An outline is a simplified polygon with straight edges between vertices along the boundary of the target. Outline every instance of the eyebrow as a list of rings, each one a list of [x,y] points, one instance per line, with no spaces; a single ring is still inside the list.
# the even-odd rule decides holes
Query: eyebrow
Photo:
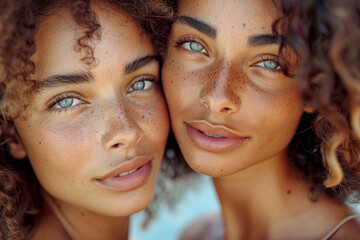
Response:
[[[40,82],[39,83],[38,88],[40,89],[54,87],[58,87],[63,85],[87,83],[94,80],[94,78],[93,73],[80,71],[81,72],[75,72],[67,74],[61,74],[53,75],[44,79]]]
[[[201,32],[205,34],[214,39],[216,38],[217,34],[217,29],[209,24],[197,19],[193,17],[187,16],[178,16],[176,20],[177,23],[177,21],[181,23],[189,26],[196,29]]]
[[[160,61],[160,57],[156,55],[148,55],[146,56],[140,57],[130,62],[125,65],[125,69],[124,70],[125,74],[128,74],[135,71],[144,66],[148,64],[153,61]]]
[[[258,46],[262,46],[275,44],[279,44],[280,42],[280,38],[273,36],[275,35],[267,34],[263,34],[261,35],[254,35],[249,37],[248,41],[248,45],[253,47]]]

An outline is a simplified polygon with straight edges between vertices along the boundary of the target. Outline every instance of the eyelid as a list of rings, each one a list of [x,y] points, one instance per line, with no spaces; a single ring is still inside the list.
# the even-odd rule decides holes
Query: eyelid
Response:
[[[264,68],[262,69],[267,70],[273,72],[278,72],[276,73],[282,72],[282,67],[280,63],[279,57],[278,57],[274,55],[263,55],[259,57],[258,57],[256,61],[252,65],[252,66]],[[264,67],[257,65],[260,63],[264,62],[267,61],[272,61],[276,62],[279,66],[281,68],[277,69],[272,69]]]
[[[147,81],[155,83],[158,82],[158,78],[152,75],[144,75],[137,77],[133,80],[128,88],[127,92],[130,93],[132,93],[140,91],[144,91],[152,89],[152,86],[149,87],[149,88],[142,90],[134,90],[130,91],[131,87],[136,83],[142,81]]]
[[[186,49],[190,53],[195,53],[193,54],[200,53],[201,53],[207,56],[209,56],[210,55],[208,49],[207,44],[199,38],[197,36],[193,35],[183,35],[185,36],[180,36],[177,41],[176,39],[175,46],[175,47],[179,47],[184,48],[182,45],[185,43],[190,42],[195,42],[203,46],[206,53],[193,51]]]
[[[84,103],[86,103],[79,94],[72,92],[67,92],[57,95],[51,99],[50,99],[46,105],[47,106],[47,110],[54,111],[65,111],[70,110],[70,109],[82,104],[82,103],[76,105],[72,107],[66,108],[55,108],[54,106],[59,102],[65,99],[70,98],[78,99]]]

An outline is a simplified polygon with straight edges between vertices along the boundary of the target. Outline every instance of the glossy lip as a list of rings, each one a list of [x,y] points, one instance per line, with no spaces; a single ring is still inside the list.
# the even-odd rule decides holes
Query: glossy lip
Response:
[[[146,183],[151,173],[152,165],[152,158],[144,156],[137,156],[137,157],[124,161],[120,166],[108,173],[98,178],[94,179],[95,182],[108,189],[115,191],[123,192],[132,190],[142,186]],[[136,169],[136,171],[124,176],[119,176],[120,174],[129,172]]]
[[[187,132],[189,137],[193,143],[201,149],[210,152],[218,153],[230,151],[238,147],[249,140],[249,137],[242,136],[235,131],[223,125],[219,125],[213,124],[205,120],[201,120],[197,121],[185,122]],[[205,133],[213,135],[213,136],[206,135]]]

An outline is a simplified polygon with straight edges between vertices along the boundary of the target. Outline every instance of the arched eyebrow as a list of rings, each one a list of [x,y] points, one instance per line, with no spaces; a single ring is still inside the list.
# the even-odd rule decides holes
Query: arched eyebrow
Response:
[[[50,76],[46,78],[39,82],[38,88],[41,89],[53,87],[56,87],[69,84],[74,84],[87,83],[94,80],[94,75],[90,72],[78,71],[80,72],[73,72],[66,74],[59,74]]]
[[[78,72],[73,72],[62,74],[58,74],[47,77],[40,81],[38,85],[38,89],[43,89],[47,88],[63,86],[63,85],[76,84],[88,83],[95,80],[95,76],[90,72],[80,71]],[[128,74],[137,70],[142,67],[154,61],[159,61],[159,56],[155,55],[146,55],[129,62],[125,65],[124,70],[125,74]]]
[[[270,34],[260,34],[258,35],[253,35],[248,38],[248,40],[247,44],[252,47],[259,46],[271,45],[276,44],[276,45],[280,44],[280,38]]]
[[[175,22],[180,22],[178,23],[184,24],[193,28],[194,28],[199,31],[214,39],[216,38],[217,34],[217,29],[209,24],[197,19],[193,17],[183,15],[177,17]]]
[[[125,75],[129,74],[137,70],[154,61],[160,62],[160,57],[156,55],[147,55],[138,58],[132,61],[127,63],[124,70]]]

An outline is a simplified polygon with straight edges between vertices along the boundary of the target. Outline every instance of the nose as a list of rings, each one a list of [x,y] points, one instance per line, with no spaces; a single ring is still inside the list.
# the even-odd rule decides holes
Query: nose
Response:
[[[108,118],[104,120],[105,133],[103,134],[102,139],[103,144],[106,150],[109,151],[116,149],[123,148],[127,149],[134,148],[141,138],[141,129],[138,125],[136,119],[135,113],[132,112],[129,107],[128,107],[123,104],[116,104],[118,105],[111,108],[105,109],[106,113],[102,114]]]
[[[200,95],[200,103],[210,111],[216,114],[222,114],[229,115],[238,111],[240,106],[241,101],[239,93],[240,78],[240,74],[234,69],[232,69],[231,65],[228,61],[224,63],[217,63],[216,66],[212,67],[209,71],[201,92]]]

